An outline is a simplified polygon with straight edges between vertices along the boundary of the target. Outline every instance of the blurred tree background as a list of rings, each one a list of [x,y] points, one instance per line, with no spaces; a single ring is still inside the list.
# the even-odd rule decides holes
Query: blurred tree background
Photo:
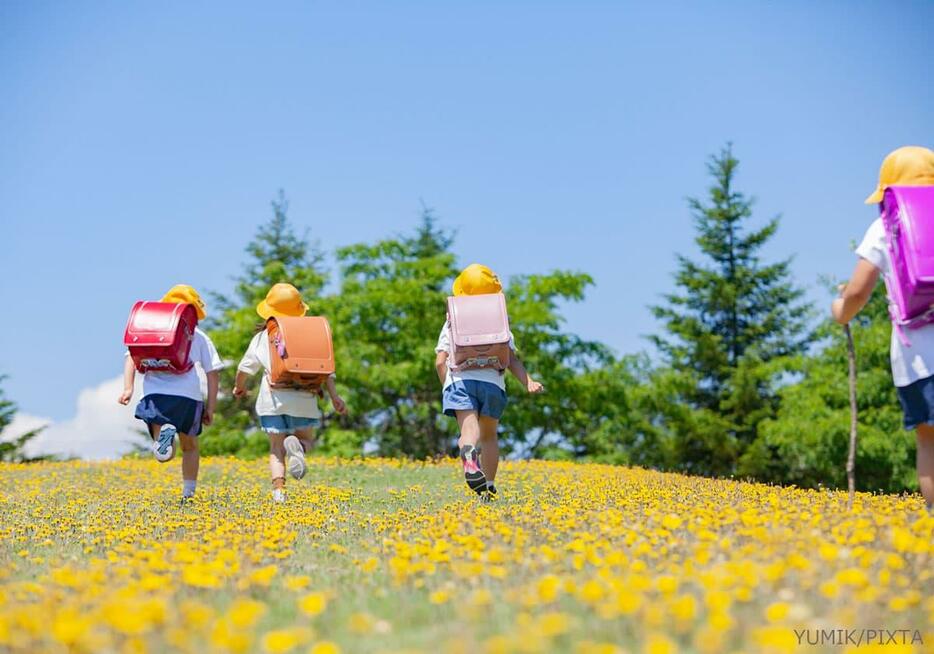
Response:
[[[519,355],[548,392],[531,397],[510,377],[508,381],[509,405],[499,428],[503,449],[518,456],[594,460],[717,476],[730,476],[813,487],[845,485],[844,463],[848,438],[847,364],[843,331],[829,320],[814,324],[814,311],[790,276],[790,259],[764,261],[761,252],[780,227],[779,217],[756,221],[753,199],[735,187],[738,162],[729,144],[707,162],[711,183],[706,197],[687,200],[694,219],[699,258],[676,256],[673,288],[653,310],[660,330],[649,337],[654,352],[620,356],[601,343],[586,340],[566,329],[563,306],[584,301],[593,281],[584,271],[535,271],[507,280],[505,291]],[[320,451],[345,456],[368,454],[422,458],[452,453],[456,439],[456,423],[441,414],[440,388],[433,365],[435,345],[445,318],[445,298],[460,267],[452,250],[456,238],[427,207],[411,232],[338,248],[330,259],[291,222],[282,192],[251,241],[232,295],[215,294],[207,328],[226,362],[216,422],[202,436],[203,453],[263,456],[269,448],[252,410],[258,379],[249,398],[236,401],[229,395],[237,362],[261,324],[254,308],[274,283],[287,280],[300,289],[313,314],[327,315],[332,325],[338,368],[338,388],[348,402],[349,415],[337,416],[325,405]],[[903,430],[888,365],[889,323],[881,290],[853,326],[858,351],[860,428],[856,481],[861,489],[895,492],[914,489],[914,435]]]
[[[827,311],[807,304],[790,274],[790,260],[764,261],[761,251],[780,228],[779,218],[756,220],[753,199],[735,187],[738,162],[729,144],[707,162],[712,182],[705,198],[688,199],[696,231],[697,257],[675,256],[674,287],[652,310],[659,322],[658,332],[648,337],[651,351],[623,356],[567,330],[563,309],[570,303],[584,301],[594,281],[586,272],[569,270],[534,271],[504,281],[510,318],[520,357],[547,393],[531,396],[509,375],[509,404],[499,428],[503,450],[516,456],[591,460],[811,487],[844,487],[849,423],[846,345],[841,328],[828,319],[815,323],[814,314]],[[453,453],[457,423],[441,414],[441,390],[434,367],[434,349],[445,318],[445,299],[463,262],[452,253],[455,238],[426,207],[411,231],[339,248],[329,256],[290,218],[287,198],[281,191],[245,249],[244,261],[230,294],[213,294],[205,327],[226,362],[215,421],[201,436],[202,453],[263,457],[269,449],[253,410],[258,379],[252,379],[250,396],[236,401],[231,394],[237,364],[253,335],[264,327],[254,308],[275,282],[294,283],[310,307],[309,315],[326,315],[333,329],[339,387],[350,413],[340,417],[321,399],[324,417],[318,445],[322,452],[349,457],[370,454],[424,458]],[[904,431],[888,362],[890,327],[882,288],[851,327],[857,344],[859,421],[857,484],[861,490],[896,492],[916,489],[914,433]],[[3,438],[16,409],[0,388],[0,460],[27,460],[26,445],[38,432]]]

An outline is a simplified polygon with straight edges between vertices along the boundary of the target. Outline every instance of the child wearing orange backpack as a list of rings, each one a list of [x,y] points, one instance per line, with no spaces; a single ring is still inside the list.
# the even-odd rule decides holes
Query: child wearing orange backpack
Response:
[[[436,370],[442,386],[442,407],[445,415],[456,417],[460,432],[458,443],[466,484],[484,500],[488,500],[497,493],[495,482],[499,459],[499,450],[497,434],[498,425],[507,403],[505,379],[505,370],[509,370],[530,393],[543,393],[543,386],[529,375],[520,359],[516,356],[514,340],[510,332],[508,337],[509,363],[505,369],[486,367],[472,369],[453,366],[453,347],[451,335],[451,320],[450,315],[441,330],[436,349]],[[502,285],[492,270],[482,264],[471,264],[460,273],[453,283],[454,297],[502,293]]]
[[[934,322],[908,328],[909,322],[895,322],[892,332],[890,351],[893,379],[904,416],[904,428],[916,431],[917,451],[916,463],[920,489],[930,512],[934,506]],[[838,323],[845,324],[854,318],[869,300],[881,274],[889,280],[893,272],[893,263],[881,214],[870,226],[856,251],[859,260],[849,280],[832,304],[832,316]],[[885,194],[887,187],[917,187],[934,186],[934,151],[923,147],[909,146],[896,149],[885,158],[881,167],[877,189],[867,198],[866,204],[878,204],[883,214]]]
[[[264,321],[262,327],[253,338],[238,367],[233,393],[235,397],[243,397],[247,392],[245,386],[247,379],[260,371],[264,371],[255,407],[261,426],[270,438],[270,468],[273,490],[273,502],[280,503],[284,501],[285,475],[286,467],[294,479],[301,479],[306,473],[305,453],[313,447],[314,429],[320,425],[321,415],[316,393],[305,390],[286,388],[273,388],[270,383],[271,351],[267,330],[267,321],[273,317],[304,317],[308,308],[297,289],[292,284],[278,283],[269,290],[265,299],[258,304],[256,311]],[[334,408],[340,415],[346,413],[346,404],[336,390],[334,374],[327,376],[325,387]]]
[[[200,460],[198,438],[203,426],[212,424],[219,383],[219,370],[224,366],[216,349],[207,334],[195,326],[192,336],[189,358],[190,364],[200,365],[207,378],[207,399],[203,398],[200,379],[194,366],[181,373],[150,371],[143,373],[143,396],[135,409],[135,417],[146,423],[153,442],[151,449],[156,459],[162,463],[173,459],[175,452],[175,437],[177,433],[182,452],[183,501],[193,498],[196,488]],[[187,285],[176,285],[167,292],[160,302],[193,305],[199,321],[206,317],[205,304],[195,289]],[[137,366],[127,351],[124,369],[124,389],[118,400],[119,404],[128,405],[133,393]]]

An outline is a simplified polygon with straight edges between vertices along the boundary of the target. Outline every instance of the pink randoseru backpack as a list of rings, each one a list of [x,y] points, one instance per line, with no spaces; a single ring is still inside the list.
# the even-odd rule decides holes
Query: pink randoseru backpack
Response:
[[[504,294],[500,293],[490,294],[448,297],[448,320],[452,353],[450,364],[451,370],[458,371],[474,369],[494,369],[502,371],[509,367],[511,352],[509,344],[510,338],[510,330]]]
[[[884,278],[889,296],[889,312],[896,330],[903,343],[909,344],[902,327],[915,328],[934,322],[934,186],[893,186],[886,189],[883,200],[882,216],[891,263],[891,273]]]

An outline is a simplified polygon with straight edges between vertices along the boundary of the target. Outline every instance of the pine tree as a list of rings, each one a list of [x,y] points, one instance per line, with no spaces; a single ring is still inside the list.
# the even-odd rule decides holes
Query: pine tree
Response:
[[[2,388],[0,388],[0,461],[9,462],[30,462],[55,458],[50,456],[43,456],[31,457],[26,455],[25,451],[26,445],[42,431],[42,427],[27,432],[12,438],[5,437],[3,433],[12,422],[17,410],[16,404],[5,396]],[[5,376],[0,376],[0,383],[4,380]]]
[[[790,282],[790,259],[765,264],[760,258],[761,248],[777,233],[779,217],[773,218],[760,228],[749,231],[753,201],[735,189],[734,182],[738,163],[729,144],[710,160],[707,168],[714,180],[707,201],[688,199],[697,232],[696,241],[703,258],[698,262],[679,255],[675,280],[679,291],[665,296],[666,304],[651,308],[668,334],[650,337],[662,355],[669,371],[655,375],[663,403],[685,403],[691,412],[660,406],[677,447],[679,467],[701,473],[731,474],[740,455],[755,438],[758,424],[776,410],[774,382],[780,360],[804,351],[811,338],[807,323],[809,308],[801,300],[803,292]]]
[[[250,394],[246,398],[234,399],[230,394],[236,372],[236,366],[263,321],[256,313],[255,307],[266,295],[270,287],[277,283],[288,282],[296,286],[309,306],[309,315],[319,314],[321,302],[319,295],[327,280],[323,254],[308,240],[307,235],[298,235],[288,216],[288,203],[282,190],[272,202],[272,217],[258,229],[254,238],[246,247],[248,259],[236,280],[233,296],[213,293],[206,327],[222,358],[228,364],[221,373],[221,391],[214,425],[206,429],[200,443],[204,454],[261,454],[268,450],[267,438],[254,430],[256,423],[253,408],[258,387],[258,378],[252,381]]]

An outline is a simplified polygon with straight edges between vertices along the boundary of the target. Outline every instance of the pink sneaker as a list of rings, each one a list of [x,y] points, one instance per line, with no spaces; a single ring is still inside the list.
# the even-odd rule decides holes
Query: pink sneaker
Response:
[[[486,478],[480,466],[479,457],[479,449],[470,445],[466,445],[460,448],[460,456],[462,461],[466,483],[468,487],[479,495],[483,496],[487,487]]]

